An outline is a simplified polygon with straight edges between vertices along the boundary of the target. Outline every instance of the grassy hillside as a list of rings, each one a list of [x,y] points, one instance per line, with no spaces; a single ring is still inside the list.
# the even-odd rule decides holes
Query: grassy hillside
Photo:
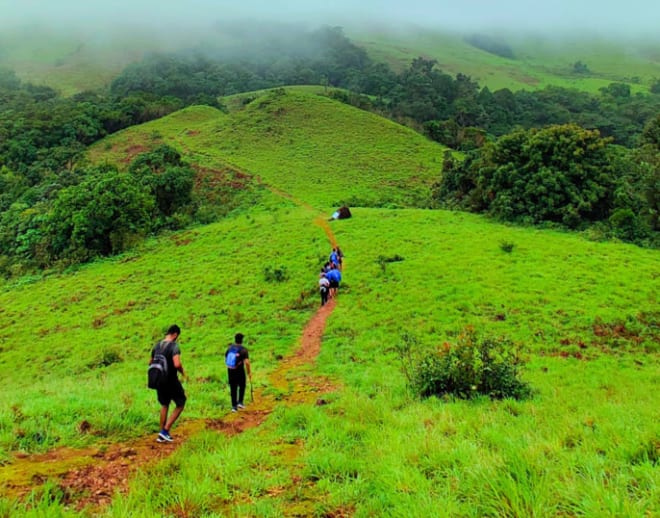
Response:
[[[299,515],[412,516],[653,515],[659,511],[657,461],[660,432],[656,400],[659,362],[657,252],[611,243],[589,243],[574,235],[501,226],[475,216],[437,211],[356,209],[354,219],[331,224],[346,253],[345,283],[325,335],[315,374],[329,376],[337,388],[322,404],[281,405],[264,425],[229,439],[211,428],[198,434],[169,459],[142,470],[126,496],[116,496],[107,515],[183,515],[294,516]],[[219,352],[236,329],[243,330],[249,338],[257,382],[262,385],[282,354],[289,354],[316,304],[316,297],[300,300],[300,292],[314,292],[316,266],[328,250],[328,241],[312,223],[315,210],[283,208],[239,215],[220,223],[153,241],[134,254],[84,267],[76,272],[5,290],[0,296],[3,360],[11,366],[1,398],[0,441],[6,460],[13,451],[40,451],[58,444],[79,445],[149,434],[154,428],[157,404],[144,386],[145,356],[166,325],[175,320],[183,325],[183,359],[191,379],[186,385],[191,400],[183,421],[199,417],[222,418],[228,411]],[[422,348],[449,342],[468,324],[483,334],[508,336],[523,347],[529,363],[524,375],[537,393],[528,401],[419,400],[407,391],[396,348],[404,331],[416,335]],[[36,495],[37,510],[52,514],[63,508],[57,497]],[[266,283],[264,268],[270,265],[281,267],[290,275],[285,283]],[[404,259],[381,268],[380,254]],[[27,510],[7,501],[0,505],[21,515]],[[499,249],[502,239],[516,244],[511,254]],[[91,423],[91,433],[79,434],[81,420]],[[16,476],[11,463],[1,470],[3,477]]]
[[[365,206],[400,205],[407,206],[427,203],[429,188],[440,173],[444,148],[411,130],[378,116],[305,91],[280,89],[259,94],[241,109],[226,115],[207,107],[193,107],[160,120],[123,131],[94,146],[89,153],[93,161],[120,161],[140,150],[165,142],[175,147],[195,162],[205,167],[216,168],[229,164],[244,172],[258,177],[266,184],[319,207],[330,208],[343,203]]]
[[[647,92],[651,81],[660,77],[660,42],[569,36],[555,39],[548,37],[527,36],[511,33],[495,34],[495,38],[507,44],[513,51],[515,59],[503,58],[470,45],[461,34],[417,28],[408,30],[383,29],[379,30],[348,26],[347,35],[364,47],[375,60],[388,63],[396,70],[403,70],[415,57],[422,56],[437,59],[440,67],[451,74],[465,73],[493,90],[506,87],[512,90],[542,88],[549,85],[571,87],[594,92],[614,81],[629,83],[634,91]],[[219,41],[217,32],[208,33],[208,28],[165,34],[137,28],[128,32],[114,31],[97,32],[29,26],[4,30],[0,36],[0,65],[15,69],[20,79],[51,86],[68,95],[91,89],[105,88],[127,64],[140,60],[146,53],[156,51],[174,51],[200,44],[207,38],[213,46],[232,46],[238,44],[229,37]],[[590,71],[586,74],[572,74],[572,66],[577,60],[585,63]]]
[[[660,44],[656,42],[645,43],[594,38],[567,37],[565,41],[539,37],[525,37],[513,34],[503,34],[496,37],[508,45],[514,53],[514,59],[504,58],[475,47],[466,42],[463,35],[427,30],[412,30],[408,32],[390,31],[373,32],[356,30],[348,34],[366,48],[375,60],[387,62],[395,69],[402,70],[416,57],[421,56],[436,59],[440,68],[450,74],[465,73],[492,90],[507,88],[513,90],[542,88],[551,85],[573,88],[594,92],[612,82],[624,82],[630,84],[633,92],[647,92],[651,81],[660,77],[660,62],[657,57]],[[575,75],[572,71],[572,65],[579,60],[588,66],[589,73]]]
[[[4,29],[0,35],[0,65],[15,70],[20,79],[39,85],[45,84],[59,91],[64,95],[71,95],[86,90],[92,90],[106,87],[121,71],[126,64],[140,59],[144,48],[138,46],[128,48],[118,40],[96,40],[91,35],[77,34],[73,31],[63,31],[49,30],[40,26],[32,26],[12,29]]]
[[[311,92],[278,90],[231,99],[229,114],[207,107],[193,107],[114,135],[90,149],[90,161],[126,164],[136,154],[165,142],[181,150],[200,171],[231,169],[257,177],[270,189],[254,194],[252,207],[238,209],[220,222],[152,239],[125,255],[41,278],[27,278],[0,287],[0,356],[5,366],[0,406],[0,516],[565,516],[654,516],[660,513],[660,423],[657,401],[660,365],[658,252],[616,243],[594,243],[574,234],[500,225],[475,215],[422,209],[430,183],[437,179],[444,149],[406,128]],[[116,445],[131,459],[133,440],[153,441],[158,409],[153,392],[146,390],[146,362],[152,345],[172,322],[180,323],[189,404],[178,426],[180,448],[167,458],[150,457],[137,473],[127,494],[107,495],[109,506],[85,511],[74,507],[86,494],[60,488],[58,479],[47,482],[55,461],[35,454],[58,451],[72,466],[84,456],[95,460]],[[467,328],[488,337],[505,337],[521,348],[528,365],[522,374],[534,389],[534,397],[524,401],[477,399],[467,402],[452,398],[420,400],[408,387],[398,349],[408,335],[412,348],[429,353],[454,342]],[[325,331],[318,362],[304,367],[306,383],[294,369],[274,380],[317,308],[317,270],[330,250],[330,241],[317,220],[342,201],[352,203],[354,218],[329,224],[346,255],[343,286]],[[256,400],[237,418],[264,420],[243,431],[230,419],[222,352],[237,330],[246,333],[258,393],[274,403],[269,415]],[[25,479],[35,490],[21,501],[11,485]]]

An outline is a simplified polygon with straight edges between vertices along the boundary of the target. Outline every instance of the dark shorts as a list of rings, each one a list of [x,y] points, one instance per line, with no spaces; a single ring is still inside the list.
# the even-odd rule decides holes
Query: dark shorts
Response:
[[[338,288],[339,286],[339,282],[334,280],[330,280],[330,288]]]
[[[163,406],[168,406],[173,400],[177,407],[183,407],[187,399],[183,388],[180,382],[177,379],[176,382],[171,382],[161,389],[157,389],[157,396],[159,403]]]

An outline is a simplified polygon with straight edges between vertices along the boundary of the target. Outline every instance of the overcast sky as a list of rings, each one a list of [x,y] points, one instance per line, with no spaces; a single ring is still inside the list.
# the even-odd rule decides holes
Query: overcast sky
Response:
[[[102,24],[125,25],[140,22],[159,28],[175,23],[182,25],[205,24],[218,19],[247,18],[272,19],[297,22],[346,24],[359,20],[378,22],[386,21],[394,25],[416,24],[438,26],[462,30],[491,29],[542,30],[546,32],[561,32],[574,29],[632,34],[660,33],[660,0],[382,0],[179,0],[0,0],[0,26],[35,21],[58,25],[64,21],[91,26]]]

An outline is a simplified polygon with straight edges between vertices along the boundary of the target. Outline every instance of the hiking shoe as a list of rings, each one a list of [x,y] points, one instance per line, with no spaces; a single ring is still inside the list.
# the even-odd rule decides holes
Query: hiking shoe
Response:
[[[244,404],[240,403],[237,406],[238,409],[244,409],[246,408]]]
[[[238,408],[236,407],[232,407],[231,412],[237,412],[238,410]]]
[[[157,442],[161,443],[168,442],[173,442],[173,439],[171,435],[165,430],[161,430],[158,435],[157,438]]]

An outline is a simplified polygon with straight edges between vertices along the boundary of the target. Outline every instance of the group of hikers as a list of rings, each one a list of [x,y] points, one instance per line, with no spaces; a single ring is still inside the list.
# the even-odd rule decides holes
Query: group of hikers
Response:
[[[186,405],[186,395],[178,376],[179,372],[184,379],[186,374],[183,368],[178,340],[182,329],[174,323],[167,331],[164,338],[153,347],[149,361],[149,387],[155,389],[160,405],[160,430],[156,438],[157,442],[173,442],[170,431]],[[234,340],[225,350],[225,362],[231,398],[231,412],[237,412],[245,407],[245,391],[248,377],[252,383],[252,368],[250,364],[250,355],[243,343],[245,336],[241,333],[236,333]],[[335,297],[341,281],[341,272],[344,255],[338,246],[333,248],[327,261],[320,270],[319,289],[321,293],[321,306],[325,305],[330,297]],[[169,410],[173,401],[175,406],[170,415]]]
[[[157,436],[157,442],[164,443],[173,441],[170,431],[184,409],[187,398],[178,374],[185,378],[185,372],[181,360],[181,353],[178,341],[181,331],[179,325],[171,325],[167,331],[165,337],[152,348],[149,363],[149,387],[157,390],[157,399],[161,406],[160,413],[160,430]],[[252,381],[252,374],[248,349],[243,345],[244,336],[241,332],[234,335],[234,342],[226,348],[225,357],[231,401],[231,411],[235,412],[245,408],[244,400],[248,378]],[[326,304],[329,298],[336,296],[341,279],[341,272],[344,255],[337,245],[320,271],[319,286],[322,306]],[[169,409],[173,401],[176,406],[170,415]]]
[[[321,306],[325,305],[330,297],[336,296],[338,288],[342,278],[341,272],[343,263],[343,253],[337,245],[331,252],[328,260],[321,269],[319,277],[319,288],[321,300]]]
[[[159,341],[152,349],[149,363],[150,379],[149,386],[157,390],[157,399],[161,406],[160,415],[160,430],[157,436],[157,442],[163,443],[173,441],[170,430],[181,414],[185,406],[187,398],[177,372],[185,379],[185,373],[181,360],[181,351],[177,340],[182,332],[178,325],[171,325],[163,340]],[[245,408],[244,400],[246,389],[247,378],[252,379],[252,375],[248,349],[243,346],[244,337],[243,333],[237,333],[234,338],[234,342],[228,346],[225,352],[225,363],[227,368],[231,399],[231,411],[235,412]],[[152,377],[150,373],[155,370],[161,371],[162,375],[160,380],[152,385]],[[175,405],[172,414],[168,416],[170,405],[173,401]],[[162,359],[164,367],[155,368]]]

